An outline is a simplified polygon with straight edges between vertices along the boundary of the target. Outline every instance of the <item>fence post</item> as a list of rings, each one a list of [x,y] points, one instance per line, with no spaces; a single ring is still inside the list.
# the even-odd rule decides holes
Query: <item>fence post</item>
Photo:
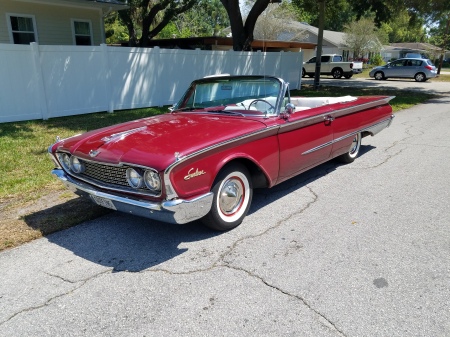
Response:
[[[49,118],[49,114],[47,101],[47,97],[45,87],[40,59],[39,46],[37,42],[31,42],[30,45],[33,62],[34,69],[36,81],[37,95],[41,116],[43,120],[47,120]]]
[[[164,61],[161,61],[161,50],[159,46],[154,46],[149,53],[144,53],[147,57],[147,63],[148,65],[148,60],[154,56],[156,68],[153,72],[157,74],[155,83],[164,83],[165,86],[167,86],[167,79],[164,75],[164,66],[162,66],[168,64]],[[158,107],[163,107],[164,105],[164,98],[162,94],[158,94],[160,95],[155,95],[157,96],[156,103]],[[143,53],[149,51],[148,49],[142,48],[141,51]]]
[[[112,113],[114,112],[114,103],[113,96],[111,90],[111,70],[109,62],[108,48],[106,44],[100,44],[101,48],[102,55],[103,61],[103,69],[105,77],[105,82],[106,100],[107,112]]]

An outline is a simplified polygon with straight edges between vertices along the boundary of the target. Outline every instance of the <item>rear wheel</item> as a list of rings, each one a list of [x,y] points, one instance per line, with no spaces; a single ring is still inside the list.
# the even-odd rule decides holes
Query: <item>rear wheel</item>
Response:
[[[354,161],[358,155],[360,150],[362,136],[361,133],[357,133],[354,138],[348,152],[336,158],[342,162],[346,163],[350,163]]]
[[[333,69],[332,74],[333,78],[338,79],[339,79],[343,76],[343,72],[342,69],[338,68],[334,68],[336,69]]]
[[[201,221],[207,226],[215,230],[225,231],[236,227],[242,222],[250,207],[253,192],[252,183],[248,170],[245,166],[239,163],[233,163],[223,168],[216,178],[211,191],[214,193],[213,203],[210,211]]]
[[[419,82],[423,82],[427,80],[425,79],[427,79],[425,74],[423,73],[417,73],[414,78],[415,80],[415,81]]]
[[[302,77],[305,77],[306,75],[305,70],[306,69],[302,68]]]

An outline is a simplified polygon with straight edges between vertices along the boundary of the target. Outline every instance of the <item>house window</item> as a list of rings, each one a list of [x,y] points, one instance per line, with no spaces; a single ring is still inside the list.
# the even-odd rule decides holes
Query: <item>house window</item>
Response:
[[[72,20],[73,31],[74,39],[74,44],[77,45],[92,45],[92,39],[93,41],[92,34],[91,23],[90,21],[78,20]]]
[[[15,44],[27,44],[37,41],[36,36],[36,27],[35,20],[34,16],[27,15],[23,15],[7,14],[8,18],[8,27],[10,31],[10,35],[11,41]]]

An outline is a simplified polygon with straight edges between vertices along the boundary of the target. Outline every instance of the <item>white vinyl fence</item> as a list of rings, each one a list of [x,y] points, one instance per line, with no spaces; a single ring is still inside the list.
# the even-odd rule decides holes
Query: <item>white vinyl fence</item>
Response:
[[[302,53],[292,52],[275,53],[189,50],[174,50],[155,48],[135,48],[100,46],[45,46],[32,43],[28,45],[0,44],[0,122],[7,122],[36,119],[46,119],[56,117],[96,112],[156,106],[171,105],[177,101],[192,80],[209,75],[225,73],[236,75],[271,75],[283,78],[291,84],[291,88],[300,88],[302,61]]]

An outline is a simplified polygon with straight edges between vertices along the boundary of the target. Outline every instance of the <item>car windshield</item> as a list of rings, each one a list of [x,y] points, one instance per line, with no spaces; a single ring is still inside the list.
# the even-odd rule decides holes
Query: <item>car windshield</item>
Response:
[[[230,76],[228,77],[214,77],[201,79],[193,82],[182,98],[173,108],[173,112],[199,110],[210,113],[238,113],[242,115],[259,113],[265,115],[276,115],[277,99],[283,95],[280,94],[283,87],[282,82],[278,79],[273,77],[257,76]]]

